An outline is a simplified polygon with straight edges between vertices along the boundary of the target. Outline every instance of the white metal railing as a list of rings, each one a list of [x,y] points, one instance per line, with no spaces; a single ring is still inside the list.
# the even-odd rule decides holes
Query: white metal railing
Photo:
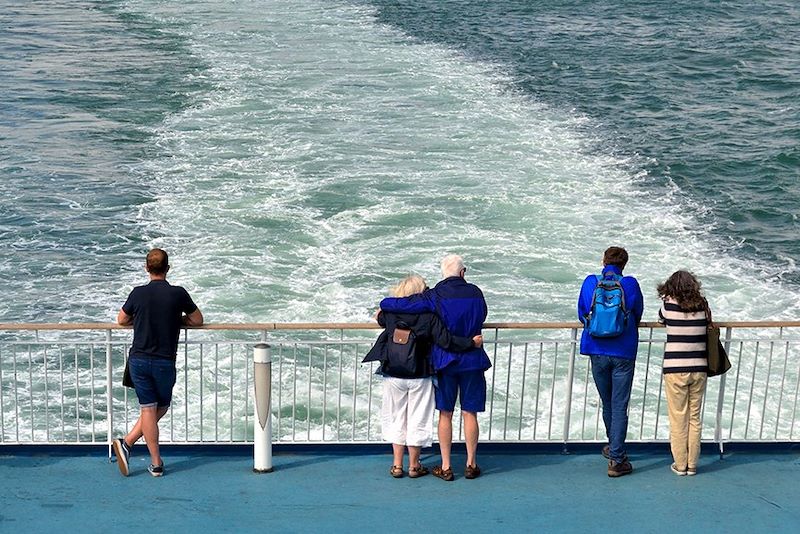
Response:
[[[380,378],[374,375],[374,365],[360,363],[376,336],[376,325],[340,323],[316,324],[262,324],[212,325],[182,331],[178,355],[178,376],[171,409],[161,424],[161,440],[166,443],[252,443],[252,349],[257,342],[269,342],[272,353],[272,422],[274,443],[380,443]],[[0,444],[103,444],[124,433],[139,415],[134,393],[120,384],[124,361],[131,338],[130,331],[113,324],[0,324]],[[485,347],[494,365],[486,374],[489,386],[486,412],[479,415],[482,442],[564,443],[605,441],[600,404],[591,376],[588,358],[578,354],[580,331],[577,323],[495,323],[484,326]],[[800,322],[720,323],[733,367],[724,377],[710,379],[703,409],[703,440],[723,443],[727,441],[766,442],[800,440],[798,401],[800,382]],[[629,415],[629,442],[667,442],[669,429],[662,386],[661,364],[665,335],[659,324],[643,323]]]

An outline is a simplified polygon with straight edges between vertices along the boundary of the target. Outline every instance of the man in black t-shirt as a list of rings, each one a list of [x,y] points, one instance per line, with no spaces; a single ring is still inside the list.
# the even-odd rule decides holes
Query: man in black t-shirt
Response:
[[[128,326],[133,325],[134,336],[129,355],[128,367],[141,408],[140,417],[125,438],[115,439],[112,443],[122,475],[128,477],[130,448],[144,435],[151,457],[149,472],[154,476],[161,476],[165,470],[160,456],[158,439],[159,435],[158,422],[168,410],[176,377],[175,364],[179,334],[182,326],[200,326],[204,323],[202,314],[184,288],[170,285],[166,280],[169,265],[166,251],[154,248],[147,255],[145,268],[151,278],[149,284],[133,288],[117,317],[119,325]]]

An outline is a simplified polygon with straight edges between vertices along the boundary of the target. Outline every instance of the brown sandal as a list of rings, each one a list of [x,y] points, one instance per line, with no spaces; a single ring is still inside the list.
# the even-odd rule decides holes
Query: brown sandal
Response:
[[[465,469],[465,479],[474,479],[480,476],[481,472],[480,468],[477,464],[473,466],[468,465]]]
[[[404,476],[404,472],[402,466],[397,466],[393,465],[390,470],[390,475],[395,478],[401,478]]]
[[[454,481],[454,476],[451,467],[445,470],[440,466],[435,466],[432,471],[433,475],[443,480],[448,481]]]
[[[410,478],[417,478],[429,474],[429,470],[421,464],[417,467],[409,467],[408,474]]]

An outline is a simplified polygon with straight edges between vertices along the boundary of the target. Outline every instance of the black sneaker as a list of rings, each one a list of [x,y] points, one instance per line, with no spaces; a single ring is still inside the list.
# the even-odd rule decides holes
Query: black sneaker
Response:
[[[129,474],[129,465],[130,449],[122,438],[117,438],[112,443],[112,447],[116,456],[119,469],[122,475],[127,477]]]
[[[160,477],[163,476],[164,472],[164,467],[163,462],[162,464],[157,466],[152,464],[149,465],[148,470],[152,476],[156,477]]]
[[[610,459],[610,444],[609,446],[608,444],[603,447],[601,452],[605,459]]]
[[[608,469],[607,473],[609,477],[618,477],[630,474],[634,470],[631,464],[626,457],[622,462],[617,462],[613,460],[609,460]]]

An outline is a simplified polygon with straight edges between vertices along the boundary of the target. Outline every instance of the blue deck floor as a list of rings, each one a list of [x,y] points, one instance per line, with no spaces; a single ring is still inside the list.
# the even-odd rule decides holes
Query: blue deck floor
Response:
[[[252,474],[252,458],[244,454],[209,455],[201,450],[164,451],[167,475],[157,480],[147,474],[145,448],[140,446],[131,459],[132,473],[127,479],[97,451],[91,455],[9,454],[0,447],[0,532],[282,532],[762,532],[800,532],[800,455],[796,449],[773,452],[732,451],[722,460],[712,453],[704,454],[696,477],[678,477],[670,472],[667,448],[633,453],[634,474],[614,480],[606,476],[604,459],[597,453],[498,453],[478,456],[485,476],[467,481],[459,471],[455,482],[448,483],[432,477],[393,479],[388,475],[390,455],[368,452],[361,454],[275,453],[273,474]],[[430,454],[422,459],[431,466],[439,458]]]

